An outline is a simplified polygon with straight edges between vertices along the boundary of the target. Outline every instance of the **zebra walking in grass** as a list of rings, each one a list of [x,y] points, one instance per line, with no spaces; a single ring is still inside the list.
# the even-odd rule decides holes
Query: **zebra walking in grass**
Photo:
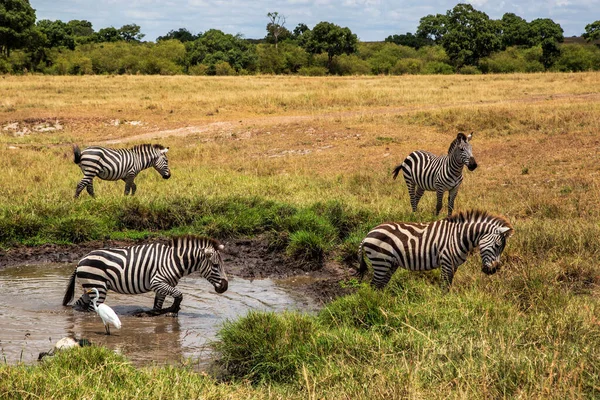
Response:
[[[479,246],[482,263],[482,272],[489,275],[494,274],[499,268],[501,255],[506,243],[506,239],[512,235],[513,231],[512,225],[503,217],[491,215],[483,211],[469,211],[459,213],[433,223],[384,223],[371,230],[359,246],[360,265],[357,274],[362,278],[367,270],[365,255],[371,262],[374,272],[371,285],[380,289],[384,288],[399,266],[411,271],[430,270],[441,267],[442,287],[449,288],[458,267],[465,262],[469,253]]]
[[[426,151],[414,151],[399,165],[393,171],[393,180],[402,171],[409,193],[413,212],[417,212],[417,206],[425,191],[435,191],[437,195],[436,216],[441,211],[444,192],[449,191],[448,200],[448,217],[452,214],[455,199],[463,178],[462,170],[465,164],[470,171],[477,169],[477,164],[473,156],[470,141],[473,135],[466,136],[459,132],[457,136],[450,145],[447,155],[438,156]]]
[[[142,144],[129,149],[114,149],[95,146],[86,148],[82,152],[77,145],[73,145],[74,161],[82,170],[84,177],[76,187],[75,198],[79,196],[84,187],[90,195],[94,197],[93,181],[95,177],[111,181],[122,180],[126,183],[124,195],[135,194],[136,188],[134,181],[139,172],[153,166],[165,180],[171,176],[166,155],[168,149],[160,145]]]
[[[66,307],[74,298],[76,278],[78,279],[86,292],[94,288],[99,292],[97,304],[104,303],[108,289],[125,294],[138,294],[152,291],[156,293],[153,309],[150,315],[169,313],[178,314],[183,295],[175,286],[182,277],[197,271],[213,285],[217,293],[224,293],[228,287],[228,281],[224,270],[220,252],[225,247],[213,239],[188,235],[173,238],[169,245],[158,243],[132,246],[128,247],[94,250],[81,259],[71,277],[62,303]],[[84,311],[92,311],[93,307],[88,296],[84,293],[73,306]],[[171,307],[163,309],[163,303],[167,295],[173,297],[174,301]]]

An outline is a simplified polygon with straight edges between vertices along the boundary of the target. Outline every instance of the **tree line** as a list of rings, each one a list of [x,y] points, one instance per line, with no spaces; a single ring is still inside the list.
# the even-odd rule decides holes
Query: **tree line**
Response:
[[[14,73],[33,72],[49,74],[181,74],[204,75],[289,74],[312,75],[497,73],[555,71],[583,71],[600,69],[600,20],[586,25],[582,43],[566,43],[561,26],[547,17],[529,22],[513,13],[507,13],[495,21],[471,5],[460,3],[444,14],[428,15],[421,19],[416,32],[390,35],[382,42],[361,42],[351,30],[326,21],[320,22],[311,29],[302,22],[291,30],[286,27],[286,17],[276,12],[267,13],[266,36],[261,39],[247,39],[240,35],[233,35],[214,29],[195,34],[184,28],[173,30],[157,38],[156,42],[144,41],[140,25],[128,24],[119,28],[107,27],[95,31],[90,21],[80,20],[62,21],[38,20],[28,0],[0,0],[0,73]]]

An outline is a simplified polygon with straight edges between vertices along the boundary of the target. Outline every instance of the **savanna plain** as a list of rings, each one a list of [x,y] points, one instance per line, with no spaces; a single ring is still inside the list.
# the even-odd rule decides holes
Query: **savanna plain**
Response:
[[[329,399],[418,398],[600,398],[600,202],[600,73],[543,74],[370,77],[206,77],[94,76],[88,77],[0,76],[0,244],[4,255],[21,246],[66,245],[108,240],[133,242],[185,233],[208,235],[223,240],[263,237],[282,257],[316,269],[330,263],[349,271],[357,266],[357,245],[372,227],[384,221],[434,221],[435,194],[426,192],[416,214],[412,213],[404,181],[392,181],[391,170],[413,150],[423,149],[442,155],[458,132],[473,133],[472,148],[479,167],[473,172],[467,172],[456,201],[456,210],[480,209],[507,217],[516,229],[503,254],[500,273],[484,276],[477,253],[459,268],[448,294],[439,289],[439,271],[420,273],[398,271],[385,291],[376,291],[350,276],[338,284],[353,292],[329,302],[317,314],[254,312],[224,325],[215,342],[217,373],[200,373],[186,365],[135,367],[126,358],[100,346],[67,351],[36,365],[0,365],[0,398],[325,398]],[[136,197],[123,197],[124,184],[95,180],[95,200],[84,192],[77,201],[72,198],[82,172],[73,162],[71,144],[125,147],[147,142],[168,146],[172,178],[165,182],[152,169],[138,175]]]

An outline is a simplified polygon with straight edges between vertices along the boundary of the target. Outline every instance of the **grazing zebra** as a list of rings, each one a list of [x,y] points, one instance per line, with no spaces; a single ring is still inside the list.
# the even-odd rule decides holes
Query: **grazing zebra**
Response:
[[[138,294],[152,291],[156,292],[152,316],[167,313],[178,314],[183,296],[175,287],[182,277],[197,271],[213,285],[217,293],[224,293],[228,287],[228,280],[224,271],[220,251],[225,247],[213,239],[189,235],[172,238],[170,245],[160,243],[137,245],[128,247],[94,250],[81,259],[71,277],[62,303],[65,307],[74,299],[75,281],[77,277],[86,292],[94,288],[98,288],[99,294],[97,302],[101,305],[105,300],[108,289],[125,294]],[[75,308],[93,312],[93,307],[87,294],[83,294],[74,305]],[[172,296],[175,300],[170,308],[161,309],[166,296]]]
[[[444,192],[449,190],[448,203],[448,217],[452,214],[455,198],[463,179],[462,171],[465,164],[471,172],[477,168],[477,164],[473,156],[470,141],[473,135],[466,136],[460,132],[450,145],[447,155],[438,156],[426,151],[414,151],[399,165],[393,171],[393,180],[397,177],[401,169],[408,188],[412,210],[416,213],[418,204],[425,191],[435,191],[437,195],[436,216],[441,211]]]
[[[74,162],[80,166],[84,176],[77,186],[74,198],[78,198],[84,187],[90,195],[94,197],[93,181],[94,177],[111,181],[122,180],[126,183],[124,195],[135,194],[136,188],[134,181],[139,172],[153,166],[165,180],[171,177],[166,154],[169,149],[157,144],[149,144],[137,145],[130,149],[114,149],[95,146],[89,147],[81,151],[74,143],[73,147],[74,155]]]
[[[367,270],[367,265],[364,258],[365,253],[374,269],[371,285],[382,290],[399,266],[408,270],[430,270],[441,267],[442,287],[449,288],[458,267],[465,262],[468,254],[478,246],[482,260],[482,271],[489,275],[494,274],[500,266],[500,257],[506,243],[506,239],[512,235],[513,231],[512,225],[503,217],[490,215],[486,212],[472,210],[455,214],[444,219],[430,223],[384,223],[372,229],[361,243],[359,248],[360,266],[357,273],[361,280]]]

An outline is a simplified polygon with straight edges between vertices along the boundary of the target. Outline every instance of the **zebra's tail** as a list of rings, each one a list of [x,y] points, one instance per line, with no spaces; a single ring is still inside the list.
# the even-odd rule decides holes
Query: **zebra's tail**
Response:
[[[81,152],[79,148],[76,144],[73,144],[74,159],[74,163],[78,165],[81,161]]]
[[[75,285],[77,269],[76,268],[71,276],[71,277],[64,296],[63,301],[63,306],[68,306],[70,302],[72,302],[74,298],[75,290]]]
[[[359,251],[358,253],[359,257],[359,261],[360,261],[358,270],[356,271],[356,275],[361,281],[368,269],[368,267],[365,261],[364,257],[364,253],[363,249],[364,241],[362,241],[359,247]]]
[[[402,167],[402,164],[400,164],[394,168],[393,173],[393,179],[395,180],[397,177]]]

